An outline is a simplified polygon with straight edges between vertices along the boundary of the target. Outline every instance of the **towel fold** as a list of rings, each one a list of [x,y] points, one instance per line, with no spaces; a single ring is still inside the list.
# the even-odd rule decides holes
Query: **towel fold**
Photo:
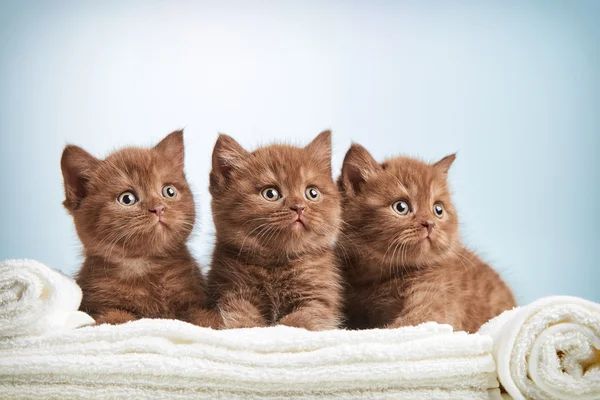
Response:
[[[0,337],[27,335],[39,335],[72,329],[80,326],[93,324],[94,320],[85,313],[77,311],[81,301],[81,289],[72,279],[34,260],[7,260],[0,263]]]
[[[595,400],[600,399],[600,305],[583,299],[565,296],[543,298],[523,307],[508,311],[490,321],[481,328],[479,333],[491,336],[494,341],[493,352],[497,367],[500,382],[514,400],[533,399],[556,400],[568,399]]]
[[[167,399],[171,400],[204,399],[246,400],[251,399],[281,400],[286,399],[296,400],[319,399],[344,400],[348,399],[403,400],[511,400],[502,397],[497,389],[491,391],[487,394],[466,390],[458,390],[450,391],[442,389],[422,389],[418,390],[404,389],[392,389],[375,392],[361,391],[340,393],[322,392],[315,391],[311,394],[286,392],[257,394],[253,392],[237,392],[233,389],[223,392],[217,393],[174,391],[141,386],[133,387],[114,386],[109,384],[105,385],[84,386],[61,384],[60,391],[53,385],[36,383],[20,388],[19,392],[9,397],[14,400],[23,399],[65,399],[56,393],[69,394],[68,399]]]

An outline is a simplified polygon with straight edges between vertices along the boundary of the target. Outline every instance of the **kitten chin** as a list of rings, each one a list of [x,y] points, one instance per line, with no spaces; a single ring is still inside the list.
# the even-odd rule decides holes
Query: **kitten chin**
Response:
[[[212,325],[217,318],[202,308],[205,302],[204,281],[197,264],[187,249],[186,242],[194,226],[195,208],[192,194],[184,174],[184,156],[183,133],[176,130],[151,149],[127,148],[112,153],[104,160],[95,158],[77,146],[70,145],[65,148],[61,161],[65,192],[64,206],[73,217],[77,233],[82,243],[85,260],[76,277],[83,293],[81,310],[90,314],[99,323],[120,323],[139,318],[178,318],[202,325]]]
[[[432,321],[451,324],[455,329],[476,332],[483,323],[504,311],[515,306],[515,300],[509,288],[496,272],[476,255],[462,246],[458,231],[458,216],[452,202],[447,182],[447,175],[456,155],[448,156],[431,165],[409,157],[393,158],[378,164],[364,147],[354,143],[345,157],[341,174],[337,183],[342,196],[342,217],[344,224],[336,248],[338,262],[348,283],[345,293],[345,310],[348,328],[398,327]]]
[[[212,196],[212,209],[216,232],[216,242],[208,279],[208,302],[222,314],[224,328],[234,328],[282,324],[314,330],[333,329],[339,325],[341,314],[341,288],[340,277],[335,264],[332,244],[339,231],[340,219],[339,194],[331,176],[331,133],[325,130],[304,148],[282,145],[270,145],[248,153],[232,137],[220,135],[213,151],[210,191]]]

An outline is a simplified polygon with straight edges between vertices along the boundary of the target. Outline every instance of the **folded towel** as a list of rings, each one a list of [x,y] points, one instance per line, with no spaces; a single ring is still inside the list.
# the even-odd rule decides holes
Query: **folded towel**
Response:
[[[144,319],[120,325],[103,325],[71,329],[94,321],[85,314],[76,312],[81,298],[81,291],[73,280],[34,261],[8,261],[0,264],[0,390],[3,398],[19,399],[42,398],[107,398],[231,399],[252,398],[324,398],[347,399],[365,398],[440,399],[500,399],[490,337],[456,332],[449,326],[432,323],[392,330],[349,331],[341,330],[314,332],[284,326],[217,331],[174,320]]]
[[[326,398],[479,399],[500,398],[493,359],[490,353],[492,342],[490,337],[452,332],[451,326],[432,323],[392,330],[310,332],[302,329],[283,326],[219,331],[198,327],[181,321],[144,319],[117,326],[106,325],[86,327],[56,335],[37,337],[15,337],[0,341],[0,392],[9,398],[89,398],[211,398]]]
[[[566,399],[600,399],[600,304],[573,297],[558,296],[543,298],[523,307],[508,311],[485,324],[478,332],[492,337],[494,341],[493,353],[495,358],[500,382],[514,400],[533,399],[557,400]]]
[[[288,399],[296,400],[317,399],[333,399],[337,400],[352,399],[402,400],[510,400],[509,398],[501,396],[497,390],[486,395],[468,390],[462,391],[458,390],[452,391],[441,389],[401,390],[403,389],[379,391],[374,393],[359,391],[351,393],[335,394],[328,392],[315,392],[311,394],[282,392],[277,394],[259,394],[244,392],[236,392],[232,389],[225,392],[214,393],[175,391],[167,389],[148,388],[140,386],[134,387],[115,386],[108,384],[104,385],[84,386],[61,384],[59,389],[54,385],[34,383],[22,388],[16,393],[12,392],[9,398],[14,400],[21,399],[163,399],[175,400],[200,399],[223,399],[230,400],[265,399],[269,400]]]
[[[71,329],[85,325],[93,324],[94,320],[87,314],[77,311],[81,301],[81,288],[70,278],[33,260],[7,260],[0,263],[0,337],[24,335],[39,335],[47,333]]]

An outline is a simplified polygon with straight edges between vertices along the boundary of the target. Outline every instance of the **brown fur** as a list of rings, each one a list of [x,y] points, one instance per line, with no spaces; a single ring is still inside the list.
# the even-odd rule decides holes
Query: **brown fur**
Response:
[[[248,153],[232,137],[220,135],[213,152],[213,167],[210,176],[210,191],[212,195],[212,209],[216,232],[216,244],[208,277],[209,304],[220,311],[224,328],[263,326],[281,324],[314,330],[333,329],[339,325],[341,313],[341,292],[340,277],[334,261],[333,243],[338,232],[340,220],[339,194],[331,176],[331,134],[327,131],[322,133],[303,149],[282,144],[263,147]],[[271,202],[262,197],[261,191],[267,187],[276,187],[284,197]],[[305,189],[310,186],[317,187],[321,193],[321,201],[309,201],[305,196]],[[290,208],[296,205],[306,207],[303,213],[305,227],[295,221],[298,213]]]
[[[201,308],[205,301],[203,277],[197,264],[187,248],[186,242],[192,230],[195,218],[195,209],[193,197],[184,174],[184,156],[183,133],[176,130],[151,149],[127,148],[114,152],[104,160],[97,159],[78,147],[71,145],[66,146],[61,161],[66,197],[63,205],[73,217],[77,233],[83,245],[85,260],[77,275],[77,282],[83,290],[81,309],[95,318],[97,323],[120,323],[140,318],[177,318],[203,325],[210,325],[214,316],[208,311]],[[139,201],[133,205],[125,206],[118,202],[118,196],[127,191],[135,193]],[[177,194],[174,199],[162,196],[163,184],[175,187]],[[160,205],[165,207],[160,216],[149,209]]]
[[[515,300],[509,288],[495,271],[472,252],[462,246],[458,232],[458,219],[447,184],[447,172],[456,156],[451,155],[434,164],[429,164],[407,157],[392,158],[380,164],[360,145],[354,143],[346,155],[338,185],[342,194],[343,232],[338,242],[337,253],[348,283],[345,306],[349,328],[394,327],[419,324],[428,321],[451,324],[456,330],[477,331],[484,322],[506,310],[515,306]],[[402,199],[411,207],[408,215],[399,215],[391,206]],[[439,201],[445,211],[441,219],[436,216],[433,207]],[[435,223],[428,237],[427,221]]]

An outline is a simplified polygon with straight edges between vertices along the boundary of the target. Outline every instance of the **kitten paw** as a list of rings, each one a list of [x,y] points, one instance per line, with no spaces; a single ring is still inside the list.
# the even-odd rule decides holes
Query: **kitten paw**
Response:
[[[338,321],[334,319],[326,319],[296,312],[297,313],[292,313],[285,316],[278,322],[279,325],[283,325],[292,327],[303,328],[307,330],[314,331],[330,330],[337,329],[339,325]]]
[[[120,324],[139,319],[135,315],[129,312],[123,310],[119,310],[115,309],[116,310],[110,310],[103,313],[99,315],[95,318],[96,325],[107,324],[114,324],[112,325]]]
[[[220,307],[220,314],[223,322],[222,327],[226,329],[261,327],[269,326],[258,309],[258,308],[248,301],[243,299],[229,299],[224,305]]]
[[[240,312],[222,312],[221,316],[223,321],[222,328],[229,329],[245,328],[260,327],[264,327],[268,326],[262,318],[258,319],[246,314],[238,313]]]
[[[202,309],[194,309],[189,312],[188,316],[185,320],[195,325],[203,327],[207,327],[217,329],[223,326],[223,319],[216,310]]]

